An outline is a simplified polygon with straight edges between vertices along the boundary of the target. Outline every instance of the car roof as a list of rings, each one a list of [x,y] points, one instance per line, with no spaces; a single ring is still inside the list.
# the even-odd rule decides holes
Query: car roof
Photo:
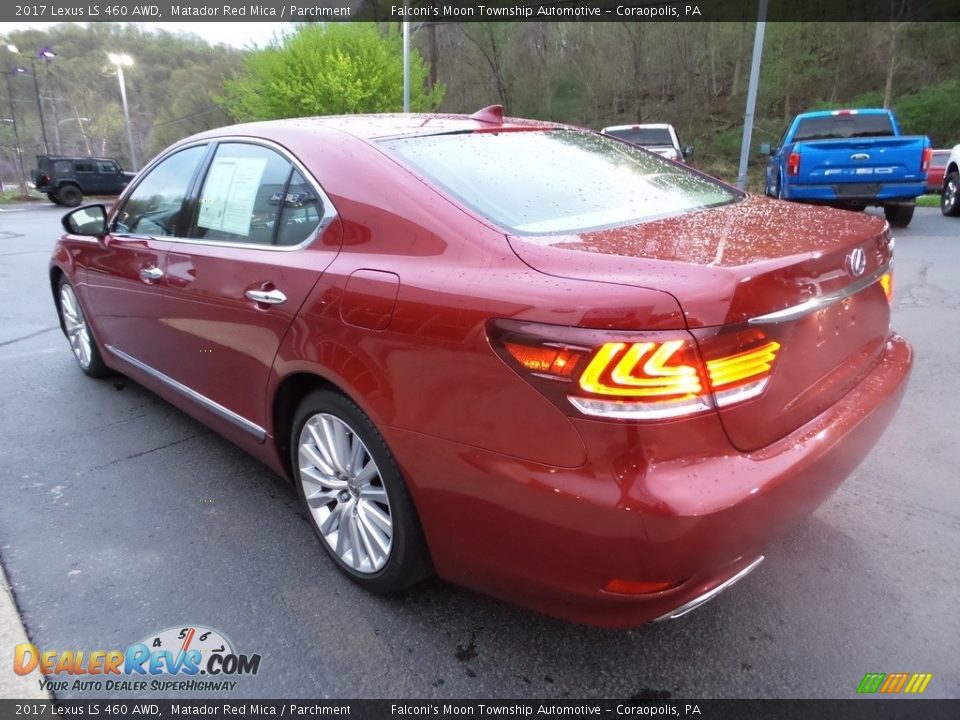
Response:
[[[527,130],[540,128],[547,129],[568,128],[572,126],[536,120],[507,117],[502,118],[502,122],[479,120],[473,116],[456,114],[395,113],[385,114],[322,116],[263,121],[230,126],[198,134],[193,139],[207,138],[238,133],[269,136],[282,136],[285,131],[299,131],[315,129],[329,129],[339,131],[361,139],[371,141],[391,138],[424,136],[458,132]]]
[[[822,110],[805,112],[798,115],[799,118],[814,118],[847,115],[872,115],[891,114],[890,110],[882,108],[856,108],[854,109]]]

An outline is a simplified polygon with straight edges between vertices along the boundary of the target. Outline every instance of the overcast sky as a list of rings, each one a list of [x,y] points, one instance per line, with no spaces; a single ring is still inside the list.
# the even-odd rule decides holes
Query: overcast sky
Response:
[[[291,23],[270,22],[156,22],[154,23],[140,23],[146,30],[159,29],[179,33],[192,33],[200,36],[212,44],[225,44],[242,49],[251,45],[262,46],[268,44],[275,35],[289,29]],[[3,32],[30,28],[45,29],[61,23],[45,22],[14,22],[3,24]],[[85,26],[88,23],[68,23]]]

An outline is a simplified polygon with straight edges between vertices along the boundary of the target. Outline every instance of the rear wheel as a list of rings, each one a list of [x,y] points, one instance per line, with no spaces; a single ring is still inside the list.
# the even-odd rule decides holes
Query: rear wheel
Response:
[[[305,397],[295,415],[291,442],[292,464],[296,488],[305,512],[325,549],[342,572],[367,590],[377,593],[397,592],[415,584],[429,573],[430,568],[426,546],[412,501],[396,462],[381,435],[367,416],[351,400],[333,390],[313,391]]]
[[[903,204],[899,205],[888,205],[884,206],[884,213],[887,220],[891,226],[903,228],[907,227],[911,221],[914,213],[915,208],[915,204]]]
[[[960,198],[957,197],[960,192],[960,174],[956,171],[952,171],[947,175],[942,192],[940,205],[943,216],[960,216]]]
[[[81,190],[75,185],[65,185],[56,192],[59,199],[59,203],[68,207],[74,207],[79,205],[83,198]]]
[[[782,176],[778,174],[777,177],[777,182],[774,193],[776,198],[781,200],[785,200],[783,186],[783,180]]]
[[[46,194],[49,200],[54,203],[58,205],[62,203],[56,193],[51,191]]]
[[[59,310],[64,331],[76,360],[81,370],[87,375],[97,378],[104,377],[110,374],[110,370],[103,361],[78,298],[66,277],[62,275],[59,285]]]

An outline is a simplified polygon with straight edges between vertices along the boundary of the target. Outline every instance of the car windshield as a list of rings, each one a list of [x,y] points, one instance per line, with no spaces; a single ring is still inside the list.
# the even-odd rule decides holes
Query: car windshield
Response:
[[[743,197],[733,189],[633,147],[595,133],[562,129],[554,130],[455,133],[388,140],[382,143],[421,175],[497,225],[515,234],[553,234],[625,226],[655,218],[729,203]]]
[[[838,139],[860,137],[892,136],[895,134],[891,118],[885,113],[880,114],[864,114],[836,115],[804,118],[800,120],[793,138],[794,142],[824,139]]]
[[[645,146],[674,146],[673,140],[669,130],[666,128],[630,128],[628,129],[613,130],[605,131],[608,135],[619,138],[638,145]]]

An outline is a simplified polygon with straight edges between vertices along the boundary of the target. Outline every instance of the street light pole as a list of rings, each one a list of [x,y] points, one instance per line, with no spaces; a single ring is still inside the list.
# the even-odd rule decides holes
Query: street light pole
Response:
[[[402,25],[403,33],[403,109],[406,114],[410,111],[410,29],[408,20],[404,20]],[[409,4],[405,3],[409,7]]]
[[[138,163],[134,147],[125,86],[125,79],[123,67],[133,65],[133,60],[129,55],[123,54],[115,54],[111,53],[109,56],[110,61],[117,66],[118,78],[126,127],[131,164],[132,164],[131,170],[138,171]]]
[[[756,26],[752,60],[745,114],[737,185],[740,190],[746,190],[748,165],[760,71],[761,60],[764,38],[768,4],[768,0],[759,0],[758,13],[758,20]]]
[[[21,183],[24,183],[26,179],[16,118],[16,112],[13,97],[11,80],[12,76],[21,72],[25,72],[24,68],[16,67],[6,74],[7,93],[10,109],[12,125],[16,147]]]

